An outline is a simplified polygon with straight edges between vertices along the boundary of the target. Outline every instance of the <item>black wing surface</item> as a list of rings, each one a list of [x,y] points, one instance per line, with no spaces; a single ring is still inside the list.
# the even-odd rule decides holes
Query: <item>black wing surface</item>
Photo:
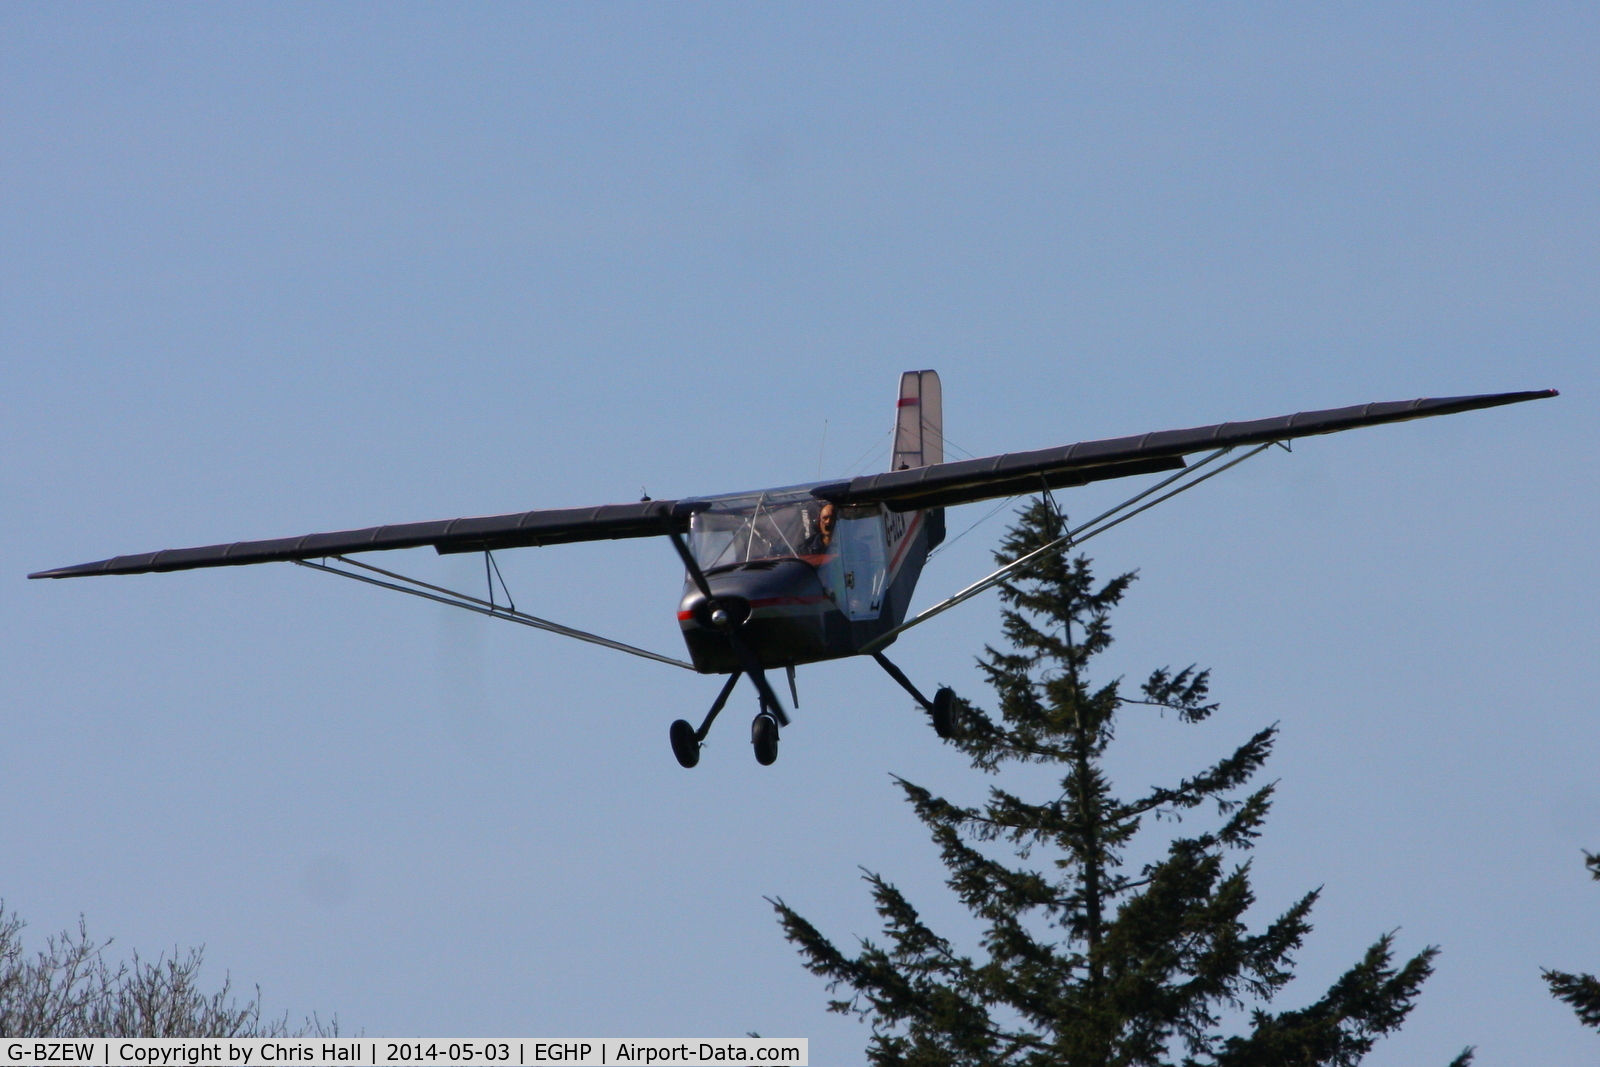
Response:
[[[130,574],[320,558],[362,552],[432,546],[440,553],[467,552],[598,540],[663,535],[671,529],[686,532],[691,509],[676,502],[659,500],[588,508],[545,510],[500,515],[391,525],[270,540],[249,541],[124,556],[29,574],[29,578],[61,578],[113,574]]]
[[[1183,468],[1185,454],[1281,441],[1363,427],[1479,409],[1556,396],[1556,389],[1368,404],[1269,418],[1087,442],[1054,448],[939,464],[866,476],[815,487],[814,495],[840,505],[883,503],[893,511],[909,511],[1086,484],[1092,481]]]

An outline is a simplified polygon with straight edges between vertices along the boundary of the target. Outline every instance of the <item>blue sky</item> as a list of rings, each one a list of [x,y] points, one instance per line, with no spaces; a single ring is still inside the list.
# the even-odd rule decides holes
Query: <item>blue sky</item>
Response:
[[[426,5],[15,5],[0,9],[0,496],[0,665],[5,682],[0,894],[42,936],[83,914],[126,949],[205,943],[214,977],[261,985],[269,1010],[333,1013],[374,1035],[807,1035],[817,1062],[863,1063],[864,1027],[828,1014],[762,898],[780,894],[842,942],[877,929],[858,865],[884,872],[955,935],[969,930],[889,773],[968,799],[982,790],[872,665],[845,661],[801,671],[801,706],[774,768],[754,765],[737,700],[693,773],[671,761],[666,724],[704,712],[714,681],[281,566],[71,582],[24,582],[25,572],[128,552],[402,521],[758,488],[881,465],[900,370],[941,371],[950,441],[974,455],[1374,400],[1557,386],[1560,400],[1313,440],[1259,458],[1093,543],[1102,572],[1139,569],[1106,669],[1134,676],[1164,663],[1211,665],[1223,712],[1202,727],[1130,717],[1113,768],[1130,791],[1201,766],[1270,721],[1281,723],[1279,803],[1254,865],[1263,916],[1319,884],[1324,894],[1288,1005],[1307,1001],[1381,932],[1444,951],[1412,1022],[1369,1063],[1442,1062],[1471,1042],[1484,1063],[1591,1063],[1595,1040],[1543,992],[1539,966],[1600,969],[1600,888],[1585,880],[1579,849],[1600,849],[1594,545],[1599,14],[1589,5]],[[646,540],[501,554],[519,607],[672,654],[680,572],[666,543]],[[915,679],[986,699],[972,658],[998,629],[987,597],[906,636],[895,657]],[[984,572],[1004,513],[941,555],[922,579],[924,605]],[[386,558],[424,576],[471,584],[479,562],[418,551]],[[1115,484],[1064,496],[1084,516],[1137,487]],[[986,512],[954,510],[954,534]]]

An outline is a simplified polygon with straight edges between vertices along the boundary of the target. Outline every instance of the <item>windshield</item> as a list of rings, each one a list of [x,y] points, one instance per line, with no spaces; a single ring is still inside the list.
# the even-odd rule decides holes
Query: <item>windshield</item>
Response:
[[[690,527],[690,546],[700,567],[705,571],[766,559],[786,557],[818,557],[830,552],[832,507],[809,496],[765,494],[719,500],[709,508],[693,514]]]

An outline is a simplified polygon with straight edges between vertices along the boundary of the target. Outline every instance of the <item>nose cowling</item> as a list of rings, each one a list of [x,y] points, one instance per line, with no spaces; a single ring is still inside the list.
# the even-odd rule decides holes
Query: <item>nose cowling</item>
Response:
[[[826,658],[821,613],[828,603],[814,568],[800,559],[758,561],[706,575],[712,595],[708,598],[688,582],[677,614],[695,668],[706,673],[724,673],[744,667],[726,635],[735,628],[762,667],[778,667]]]
[[[689,614],[694,623],[702,629],[710,631],[725,631],[731,628],[742,627],[751,615],[751,605],[748,598],[736,594],[719,592],[713,583],[713,597],[707,598],[695,588],[685,602]]]

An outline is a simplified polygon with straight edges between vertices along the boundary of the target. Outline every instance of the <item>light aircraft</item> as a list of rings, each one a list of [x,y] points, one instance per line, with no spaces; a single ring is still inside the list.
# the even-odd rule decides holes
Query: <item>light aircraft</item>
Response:
[[[930,700],[881,652],[903,632],[991,587],[1038,554],[1067,549],[1265,450],[1296,438],[1551,397],[1549,390],[1379,403],[1088,442],[1034,451],[945,462],[940,378],[932,369],[903,373],[897,400],[892,459],[888,473],[738,493],[403,524],[131,555],[38,572],[29,578],[68,578],[287,561],[704,673],[729,676],[699,728],[680,718],[668,730],[672,750],[683,767],[696,766],[705,737],[742,676],[751,679],[760,705],[750,731],[756,759],[765,766],[777,758],[780,727],[791,721],[765,673],[783,667],[797,707],[796,665],[868,654],[927,711],[940,737],[950,736],[952,691],[942,686]],[[679,660],[518,612],[502,579],[503,606],[496,595],[494,550],[646,536],[669,537],[687,572],[677,617],[692,663]],[[908,619],[910,600],[928,554],[946,538],[945,507],[1042,492],[1109,479],[1166,472],[1172,474],[1116,507]],[[348,558],[354,553],[432,546],[439,554],[484,552],[487,601]],[[1204,452],[1205,456],[1191,465],[1183,457]]]

